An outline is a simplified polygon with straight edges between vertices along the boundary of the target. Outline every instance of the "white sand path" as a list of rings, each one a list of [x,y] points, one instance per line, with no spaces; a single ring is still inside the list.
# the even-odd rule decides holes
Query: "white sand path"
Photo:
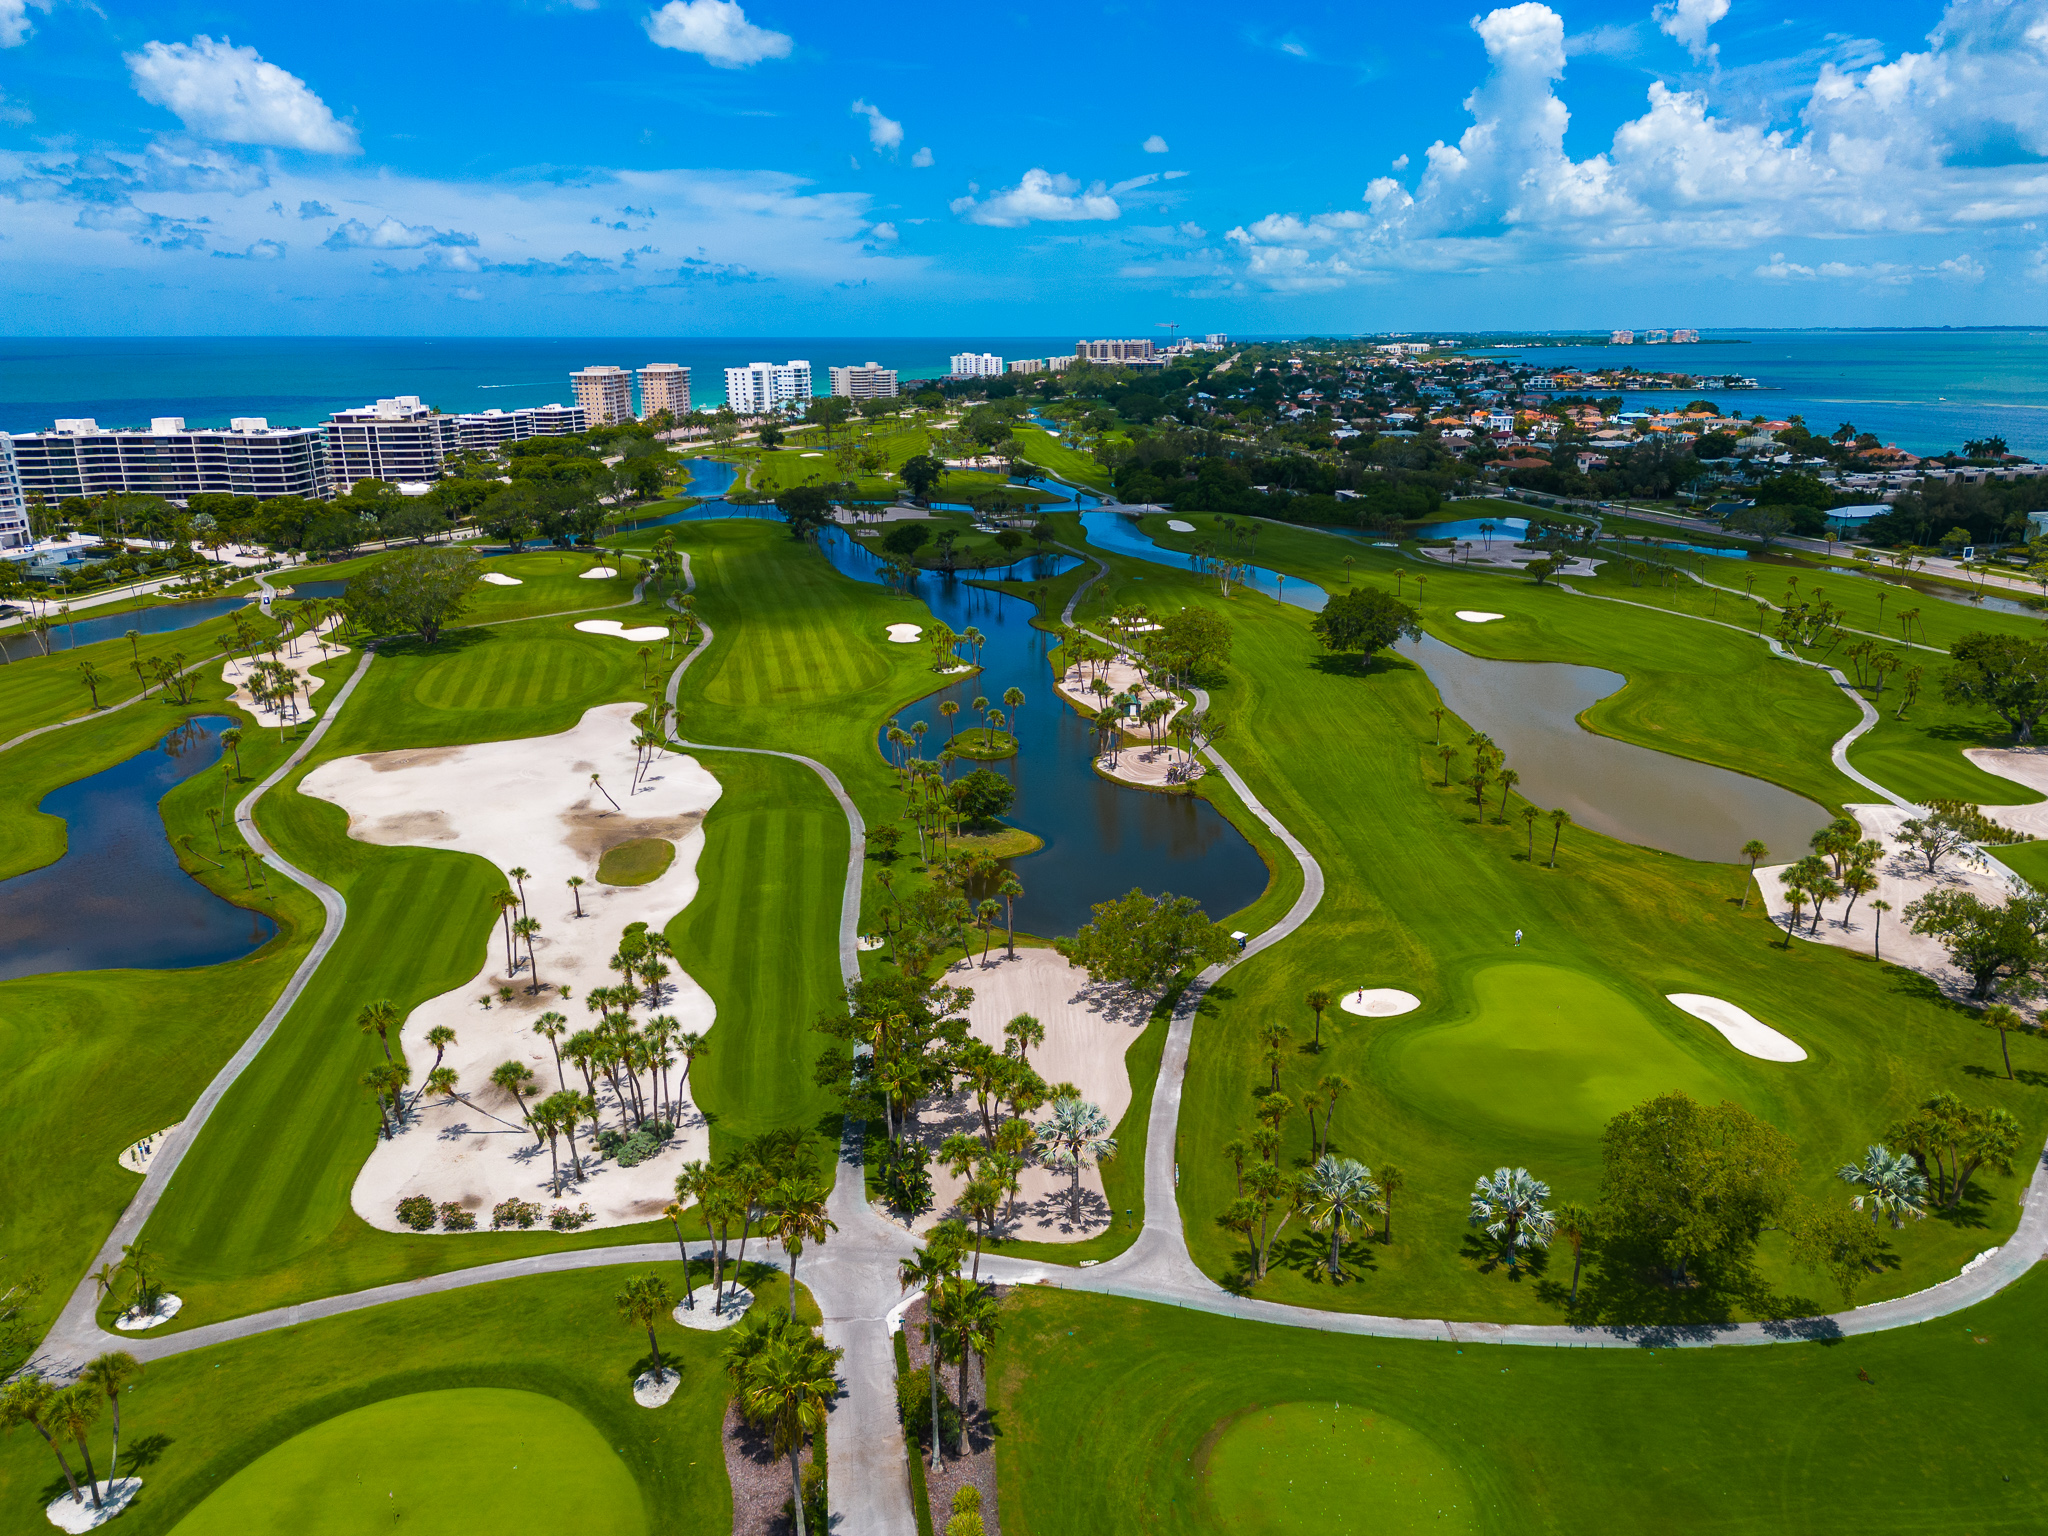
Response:
[[[523,580],[497,571],[486,571],[481,577],[484,582],[500,586],[515,586],[523,584]]]
[[[1116,1126],[1130,1105],[1132,1092],[1124,1055],[1144,1031],[1154,999],[1119,985],[1095,983],[1052,949],[1023,949],[1012,960],[992,948],[986,967],[977,959],[964,960],[947,971],[946,982],[972,988],[976,996],[968,1012],[971,1035],[1001,1050],[1004,1024],[1019,1014],[1030,1013],[1045,1027],[1044,1044],[1027,1052],[1027,1060],[1048,1084],[1071,1083]],[[1079,1241],[1102,1231],[1110,1218],[1099,1171],[1092,1166],[1081,1174],[1080,1222],[1070,1220],[1072,1174],[1033,1161],[1023,1171],[1013,1216],[996,1220],[995,1230],[1008,1237],[1047,1242]],[[926,1105],[914,1133],[933,1152],[954,1133],[980,1134],[981,1122],[971,1094]],[[917,1219],[915,1230],[926,1232],[950,1215],[965,1180],[933,1166],[934,1209]],[[1049,1107],[1030,1117],[1038,1123],[1050,1118]]]
[[[311,668],[344,653],[347,648],[327,638],[341,622],[339,615],[325,622],[315,631],[294,636],[274,658],[268,651],[259,652],[254,663],[244,654],[237,653],[224,665],[222,678],[232,688],[231,701],[252,716],[260,726],[273,729],[305,719],[311,695],[324,686],[324,679],[312,674]],[[298,691],[292,703],[278,706],[259,705],[248,689],[248,679],[256,667],[274,660],[284,665],[298,681]]]
[[[1710,1025],[1738,1051],[1761,1060],[1788,1063],[1807,1059],[1807,1052],[1789,1037],[1730,1002],[1710,995],[1687,993],[1667,994],[1667,1000],[1682,1011]]]
[[[1383,1018],[1399,1016],[1420,1008],[1420,999],[1407,991],[1391,988],[1358,988],[1344,994],[1339,1005],[1343,1011],[1359,1016],[1371,1018]]]
[[[660,626],[641,626],[628,628],[619,620],[585,620],[575,624],[575,629],[582,632],[610,636],[638,643],[666,640],[670,632],[668,628]]]
[[[542,989],[536,996],[524,966],[508,971],[500,925],[488,921],[483,968],[466,983],[417,1006],[403,1029],[403,1050],[420,1083],[434,1059],[425,1033],[443,1024],[457,1033],[443,1060],[458,1071],[461,1098],[420,1103],[396,1137],[377,1141],[356,1180],[351,1200],[364,1221],[396,1232],[395,1203],[413,1194],[459,1203],[488,1228],[492,1207],[511,1196],[552,1206],[549,1153],[521,1123],[518,1103],[488,1081],[493,1069],[510,1058],[527,1064],[542,1096],[560,1087],[551,1048],[531,1027],[545,1010],[565,1013],[573,1032],[592,1022],[583,1002],[592,988],[616,982],[607,964],[628,924],[641,921],[659,930],[696,895],[702,817],[721,792],[715,779],[687,755],[662,755],[634,792],[633,704],[615,703],[591,709],[573,729],[560,735],[344,758],[324,764],[304,780],[304,791],[348,809],[352,838],[381,845],[443,848],[479,855],[502,871],[522,865],[529,912],[543,924],[535,945]],[[608,1161],[591,1170],[588,1136],[581,1137],[587,1177],[559,1197],[564,1205],[590,1204],[598,1227],[649,1219],[672,1197],[674,1176],[685,1161],[709,1156],[708,1128],[684,1095],[675,1139],[658,1155],[630,1169]],[[644,886],[615,888],[596,883],[596,868],[605,849],[645,836],[674,842],[678,854],[664,875]],[[676,1016],[684,1030],[709,1031],[716,1013],[710,998],[687,974],[688,956],[678,955],[657,1012]],[[628,1128],[611,1084],[600,1075],[596,1087],[605,1125]],[[477,999],[512,986],[515,1000],[484,1009]],[[581,920],[566,880],[581,876]],[[619,806],[589,782],[595,771]],[[565,1064],[573,1086],[582,1087],[574,1066]]]

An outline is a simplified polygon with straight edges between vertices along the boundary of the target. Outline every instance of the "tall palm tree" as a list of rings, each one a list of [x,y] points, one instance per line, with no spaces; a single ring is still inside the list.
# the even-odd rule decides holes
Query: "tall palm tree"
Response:
[[[1563,826],[1571,823],[1572,818],[1569,812],[1562,808],[1557,808],[1549,811],[1549,818],[1554,828],[1553,847],[1549,864],[1550,868],[1555,869],[1557,852]]]
[[[1323,1014],[1331,1002],[1331,996],[1325,989],[1318,987],[1309,991],[1305,998],[1305,1005],[1311,1008],[1314,1018],[1314,1049],[1320,1053],[1320,1025]]]
[[[523,883],[525,879],[530,877],[530,872],[524,868],[515,866],[507,871],[508,877],[514,880],[518,888],[519,905],[523,915],[527,910],[527,901],[525,896]]]
[[[538,919],[522,917],[512,924],[514,936],[525,944],[530,979],[529,994],[536,994],[542,990],[542,984],[538,976],[537,963],[534,952],[534,937],[542,926]]]
[[[1020,688],[1013,686],[1005,690],[1002,701],[1010,712],[1011,731],[1014,739],[1016,732],[1016,714],[1026,702],[1026,696]]]
[[[397,1132],[403,1104],[402,1094],[411,1077],[411,1070],[402,1063],[388,1062],[375,1065],[361,1077],[362,1086],[371,1091],[379,1106],[381,1134],[387,1139]]]
[[[55,1430],[51,1409],[58,1392],[45,1378],[34,1374],[24,1374],[9,1382],[0,1394],[0,1427],[10,1430],[19,1425],[27,1425],[41,1435],[58,1460],[75,1505],[83,1505],[84,1499]]]
[[[551,1190],[558,1199],[562,1191],[562,1183],[558,1152],[558,1139],[562,1123],[552,1095],[527,1111],[524,1118],[539,1139],[544,1141],[550,1153],[551,1165]]]
[[[1574,1267],[1569,1304],[1575,1304],[1580,1281],[1584,1243],[1594,1235],[1594,1215],[1588,1208],[1579,1202],[1567,1201],[1558,1206],[1554,1213],[1554,1230],[1556,1236],[1563,1239],[1572,1249],[1574,1260]]]
[[[585,915],[582,911],[580,905],[580,888],[587,883],[581,876],[570,876],[565,883],[571,889],[575,907],[575,916],[580,919]]]
[[[533,1027],[534,1032],[546,1038],[551,1045],[558,1071],[558,1086],[563,1089],[567,1088],[566,1078],[562,1063],[560,1039],[567,1032],[568,1020],[560,1012],[548,1011],[539,1016]]]
[[[1081,1171],[1092,1162],[1097,1164],[1114,1155],[1117,1149],[1107,1117],[1099,1107],[1072,1094],[1053,1100],[1051,1118],[1039,1127],[1039,1140],[1047,1165],[1071,1171],[1070,1220],[1079,1221]]]
[[[89,658],[78,662],[78,670],[89,691],[93,707],[96,711],[100,706],[97,696],[97,687],[106,680],[93,661]]]
[[[1004,902],[1006,933],[1006,951],[1009,958],[1015,959],[1014,924],[1014,900],[1026,894],[1026,890],[1013,872],[1005,869],[994,894]]]
[[[1533,840],[1536,824],[1542,812],[1532,804],[1523,806],[1522,815],[1528,831],[1527,861],[1533,864]]]
[[[46,1422],[53,1433],[70,1437],[79,1449],[93,1506],[96,1511],[102,1508],[100,1486],[91,1458],[88,1437],[100,1411],[100,1401],[95,1388],[83,1382],[78,1382],[55,1393],[45,1409]]]
[[[943,1460],[940,1432],[938,1371],[940,1326],[933,1300],[943,1283],[958,1275],[962,1259],[958,1223],[943,1223],[914,1255],[899,1262],[899,1281],[904,1291],[921,1290],[927,1297],[926,1336],[930,1362],[931,1406],[931,1465],[937,1468]]]
[[[374,1034],[380,1041],[386,1061],[392,1061],[393,1057],[389,1042],[389,1031],[400,1023],[403,1017],[396,1003],[387,998],[367,1004],[359,1011],[356,1022],[360,1030],[367,1035]]]
[[[1980,1023],[1987,1027],[1995,1028],[1999,1035],[2007,1080],[2013,1080],[2007,1033],[2010,1029],[2026,1029],[2026,1021],[2017,1011],[2005,1004],[1993,1003],[1982,1010],[1979,1016]]]
[[[742,1416],[768,1430],[773,1454],[788,1457],[798,1536],[807,1536],[800,1463],[805,1438],[823,1428],[829,1407],[840,1391],[834,1368],[841,1353],[806,1332],[793,1336],[787,1333],[773,1339],[749,1362],[739,1400]]]
[[[512,912],[518,909],[519,899],[510,889],[499,891],[492,899],[500,917],[502,934],[506,949],[506,968],[508,975],[516,971],[516,954],[511,930]]]
[[[765,1231],[779,1240],[790,1259],[790,1319],[795,1319],[798,1261],[807,1242],[823,1243],[829,1233],[839,1229],[826,1213],[827,1189],[813,1175],[786,1177],[776,1183],[767,1196],[770,1220],[764,1224]]]
[[[1325,1155],[1315,1162],[1304,1177],[1302,1187],[1308,1220],[1315,1229],[1328,1231],[1331,1239],[1327,1268],[1332,1281],[1344,1279],[1340,1251],[1347,1231],[1363,1223],[1368,1213],[1378,1208],[1380,1192],[1368,1166],[1351,1159]]]
[[[622,1321],[643,1326],[647,1332],[654,1361],[654,1374],[657,1382],[663,1381],[667,1374],[655,1330],[656,1321],[670,1312],[675,1303],[667,1281],[657,1273],[628,1279],[623,1291],[616,1295],[615,1303]]]
[[[489,1081],[513,1096],[518,1105],[522,1119],[533,1127],[533,1122],[527,1106],[526,1095],[534,1090],[536,1078],[526,1063],[515,1060],[507,1060],[494,1069],[490,1075]],[[545,1140],[536,1128],[537,1145]]]
[[[1520,781],[1520,775],[1515,769],[1503,767],[1496,777],[1501,789],[1501,803],[1498,820],[1504,821],[1510,792]]]
[[[949,744],[954,740],[954,731],[953,720],[960,710],[960,705],[956,700],[948,699],[940,702],[938,706],[938,711],[947,724],[949,735]]]
[[[88,1363],[80,1375],[80,1382],[93,1388],[106,1396],[111,1407],[112,1423],[112,1447],[108,1482],[111,1489],[118,1480],[118,1459],[121,1430],[119,1395],[123,1388],[142,1374],[142,1365],[131,1355],[120,1350],[101,1354]]]
[[[235,773],[238,781],[244,777],[239,757],[239,747],[243,739],[243,732],[238,728],[230,727],[223,730],[220,734],[221,745],[233,754],[235,762]]]
[[[984,1355],[994,1342],[999,1323],[1000,1308],[992,1291],[969,1279],[957,1275],[942,1282],[936,1295],[927,1295],[927,1309],[936,1309],[945,1332],[951,1335],[959,1361],[958,1400],[960,1415],[958,1454],[963,1459],[968,1453],[969,1370],[976,1353]],[[937,1357],[935,1353],[932,1364],[936,1370]]]
[[[1860,1164],[1847,1164],[1837,1170],[1837,1177],[1847,1182],[1865,1185],[1865,1192],[1852,1199],[1852,1207],[1860,1212],[1868,1206],[1874,1224],[1881,1216],[1888,1217],[1894,1231],[1903,1227],[1907,1218],[1924,1219],[1928,1180],[1909,1153],[1893,1153],[1882,1145],[1872,1144]]]
[[[1554,1229],[1554,1217],[1543,1203],[1550,1196],[1550,1187],[1523,1168],[1502,1167],[1476,1181],[1471,1198],[1470,1225],[1482,1226],[1499,1243],[1512,1271],[1518,1268],[1521,1251],[1531,1246],[1547,1247]]]

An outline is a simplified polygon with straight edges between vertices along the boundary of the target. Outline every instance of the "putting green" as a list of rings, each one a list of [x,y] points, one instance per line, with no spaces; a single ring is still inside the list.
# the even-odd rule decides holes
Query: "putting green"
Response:
[[[639,1536],[647,1526],[636,1482],[590,1421],[557,1399],[521,1390],[466,1388],[413,1394],[376,1403],[323,1422],[275,1447],[238,1472],[176,1526],[174,1536],[349,1536],[398,1528],[434,1531],[487,1530]]]
[[[643,886],[660,877],[672,864],[676,853],[675,844],[661,838],[642,838],[623,843],[605,851],[598,866],[597,879],[602,884],[618,887]]]
[[[1218,1527],[1240,1536],[1314,1531],[1320,1536],[1407,1531],[1456,1532],[1478,1529],[1472,1497],[1460,1470],[1437,1446],[1404,1424],[1363,1407],[1328,1403],[1285,1403],[1246,1412],[1215,1437],[1202,1456],[1202,1485]]]
[[[1471,1015],[1447,1026],[1421,1028],[1393,1042],[1392,1067],[1402,1098],[1465,1124],[1478,1118],[1521,1130],[1577,1139],[1596,1134],[1613,1115],[1658,1094],[1679,1089],[1706,1103],[1741,1097],[1743,1082],[1735,1071],[1720,1072],[1704,1057],[1693,1055],[1625,998],[1583,973],[1537,963],[1491,966],[1474,977]],[[1701,1051],[1729,1049],[1716,1040]]]

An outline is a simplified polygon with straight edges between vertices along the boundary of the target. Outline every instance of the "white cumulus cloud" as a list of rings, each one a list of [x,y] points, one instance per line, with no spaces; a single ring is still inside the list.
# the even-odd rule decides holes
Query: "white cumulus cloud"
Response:
[[[874,149],[893,152],[903,142],[904,132],[901,122],[888,117],[877,107],[858,99],[851,106],[852,113],[869,118],[869,140]]]
[[[1060,222],[1111,220],[1120,216],[1121,208],[1099,180],[1084,191],[1080,183],[1065,175],[1034,168],[1026,172],[1018,185],[980,200],[969,194],[950,203],[951,211],[972,223],[1000,227],[1020,227],[1035,221]]]
[[[203,137],[227,142],[300,149],[323,154],[350,155],[361,152],[355,129],[339,120],[302,79],[267,61],[252,47],[235,48],[229,40],[199,35],[189,44],[150,41],[139,53],[125,55],[134,87],[144,100],[174,112],[190,131]]]
[[[1143,152],[1150,154],[1161,154],[1169,152],[1169,146],[1162,136],[1158,134],[1153,134],[1146,139],[1142,146]]]
[[[413,226],[388,215],[373,227],[353,218],[341,224],[321,243],[328,250],[370,249],[375,250],[419,249],[430,246],[457,247],[478,245],[477,236],[457,231],[443,231],[430,226]]]
[[[1669,0],[1655,7],[1654,14],[1661,30],[1686,47],[1696,62],[1703,62],[1717,54],[1717,46],[1709,43],[1707,35],[1711,26],[1725,18],[1730,8],[1730,0]]]
[[[671,0],[645,18],[644,25],[651,40],[661,47],[697,54],[718,68],[741,68],[767,59],[788,57],[793,43],[788,35],[756,26],[747,20],[743,8],[732,0]]]
[[[912,157],[911,163],[915,168],[930,168],[934,163],[933,151],[928,146],[920,148]]]
[[[0,0],[0,48],[11,48],[23,44],[34,31],[27,14],[30,8],[47,12],[54,0]]]

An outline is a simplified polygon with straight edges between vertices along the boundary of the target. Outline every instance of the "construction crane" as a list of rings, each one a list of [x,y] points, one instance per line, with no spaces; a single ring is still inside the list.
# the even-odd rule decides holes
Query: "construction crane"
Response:
[[[1180,322],[1156,322],[1155,327],[1160,328],[1166,328],[1169,332],[1169,350],[1176,340],[1175,334],[1180,326]]]

